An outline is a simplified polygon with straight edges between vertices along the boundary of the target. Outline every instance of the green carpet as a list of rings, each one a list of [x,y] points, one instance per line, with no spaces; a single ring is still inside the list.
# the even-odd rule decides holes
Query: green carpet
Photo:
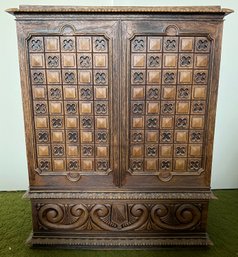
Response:
[[[199,257],[238,257],[238,190],[218,190],[213,192],[220,199],[211,201],[209,209],[209,221],[208,230],[210,237],[214,244],[214,246],[209,249],[164,249],[157,251],[147,250],[133,251],[135,250],[107,251],[73,250],[60,250],[30,249],[24,244],[26,239],[29,235],[31,230],[31,223],[30,204],[28,200],[22,199],[23,192],[0,192],[0,257],[26,257],[30,256],[35,257],[49,257],[47,256],[72,257],[80,256],[87,257],[98,257],[100,256],[107,257],[111,256],[116,257],[140,257],[144,256],[169,257],[175,256],[192,257],[194,256]]]

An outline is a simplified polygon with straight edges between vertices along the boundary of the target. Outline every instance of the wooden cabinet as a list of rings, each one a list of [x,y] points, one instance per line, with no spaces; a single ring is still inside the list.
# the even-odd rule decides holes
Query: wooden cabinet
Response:
[[[19,48],[19,56],[25,120],[27,151],[30,187],[28,194],[32,204],[33,234],[28,241],[34,246],[53,246],[93,248],[154,248],[173,245],[211,245],[206,231],[208,204],[211,197],[210,186],[213,141],[222,33],[223,17],[233,11],[216,7],[62,7],[22,6],[18,9],[7,10],[16,16]]]

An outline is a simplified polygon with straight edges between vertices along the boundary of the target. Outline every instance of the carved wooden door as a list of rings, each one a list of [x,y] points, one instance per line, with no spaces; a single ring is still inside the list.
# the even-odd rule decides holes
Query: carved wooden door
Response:
[[[33,153],[32,174],[33,178],[31,186],[49,184],[53,182],[56,187],[72,187],[72,183],[82,178],[80,182],[80,187],[97,187],[112,186],[113,176],[115,185],[119,184],[118,177],[118,155],[119,149],[118,136],[118,110],[117,99],[118,82],[117,63],[118,53],[117,49],[118,39],[116,39],[118,23],[114,21],[104,22],[100,29],[100,22],[96,25],[91,21],[84,21],[68,24],[51,23],[49,30],[48,25],[43,23],[42,27],[30,28],[26,49],[29,60],[29,66],[31,94],[28,99],[32,99],[33,120],[31,125],[33,136],[35,140],[35,146],[29,154]],[[62,181],[62,176],[66,176],[69,182]],[[39,174],[41,179],[35,176],[35,171]],[[99,176],[94,180],[93,175]]]
[[[209,97],[211,77],[208,72],[211,66],[212,56],[211,57],[213,41],[211,37],[214,33],[214,28],[208,27],[205,33],[199,31],[198,23],[189,22],[147,21],[122,21],[124,42],[123,46],[124,54],[125,77],[124,98],[128,99],[124,110],[125,114],[124,119],[126,129],[123,138],[127,138],[124,145],[124,155],[123,168],[127,175],[125,179],[127,186],[139,185],[143,188],[165,189],[178,186],[198,188],[208,185],[207,179],[210,175],[210,163],[206,164],[207,138],[207,122],[209,118]]]

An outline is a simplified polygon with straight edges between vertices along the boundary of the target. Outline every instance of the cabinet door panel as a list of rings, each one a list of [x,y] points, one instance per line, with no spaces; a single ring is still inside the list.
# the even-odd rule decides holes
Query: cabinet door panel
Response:
[[[124,156],[125,185],[130,187],[137,183],[151,187],[156,185],[167,186],[179,185],[184,186],[193,186],[195,182],[198,187],[204,182],[205,174],[210,174],[210,163],[206,163],[207,142],[209,115],[208,109],[209,105],[209,96],[212,86],[211,80],[212,76],[212,59],[213,41],[212,37],[216,37],[217,27],[209,25],[205,28],[203,23],[199,24],[204,28],[202,34],[197,28],[194,22],[184,22],[152,21],[123,21],[123,28],[125,55],[123,61],[127,64],[125,74],[129,75],[125,81],[124,94],[128,101],[125,108],[126,115],[124,120],[125,128],[125,139],[123,146],[127,151]],[[134,176],[127,176],[129,173]]]
[[[57,183],[62,179],[58,177],[66,175],[69,181],[77,182],[82,176],[95,175],[107,175],[111,173],[114,177],[114,183],[118,184],[117,177],[118,158],[117,154],[119,145],[117,141],[119,136],[117,130],[119,120],[114,118],[118,107],[114,98],[117,94],[118,86],[117,82],[113,82],[113,78],[117,81],[117,75],[114,71],[117,67],[116,54],[117,44],[116,40],[117,35],[118,23],[114,21],[109,21],[98,27],[91,21],[70,22],[71,25],[54,22],[50,25],[44,22],[40,25],[32,25],[29,29],[27,23],[22,25],[28,36],[25,40],[25,50],[29,63],[28,72],[30,79],[25,89],[31,102],[31,106],[26,115],[32,116],[34,127],[28,130],[29,135],[33,137],[35,146],[32,150],[32,157],[33,161],[30,168],[34,178],[38,179],[34,173],[38,173],[41,177],[38,185],[43,183],[45,176]],[[95,179],[91,178],[91,185],[95,185],[102,179]],[[112,185],[113,176],[105,179]],[[25,38],[25,34],[19,36]]]

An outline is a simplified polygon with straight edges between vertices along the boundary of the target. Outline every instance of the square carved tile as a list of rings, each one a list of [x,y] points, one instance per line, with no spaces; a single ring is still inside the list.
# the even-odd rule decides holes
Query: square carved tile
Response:
[[[47,83],[50,84],[60,84],[61,82],[61,71],[59,70],[47,70]]]
[[[198,100],[205,100],[206,98],[206,94],[207,88],[204,86],[195,86],[193,87],[193,91],[192,93],[193,99]]]
[[[31,87],[33,88],[33,99],[36,100],[41,100],[39,99],[45,100],[46,98],[46,88],[43,86],[35,86]]]
[[[207,68],[209,63],[209,57],[208,55],[196,54],[195,57],[195,67],[202,68]]]
[[[62,75],[63,84],[76,84],[77,82],[77,71],[75,70],[63,70]]]
[[[193,144],[195,145],[189,145],[189,156],[192,157],[198,157],[202,156],[202,145],[198,144]]]
[[[171,158],[167,158],[165,159],[159,159],[159,169],[166,178],[167,176],[167,172],[172,171],[172,160]]]
[[[148,157],[153,158],[157,158],[158,156],[158,145],[154,145],[151,144],[147,145],[146,144],[145,152],[145,156]]]
[[[146,138],[146,142],[151,143],[158,143],[159,139],[158,131],[147,131],[145,132]]]
[[[62,36],[60,39],[61,41],[61,52],[75,52],[75,37]]]
[[[177,54],[164,54],[163,59],[163,64],[164,68],[176,68],[177,66],[177,58],[178,58]]]
[[[96,146],[96,157],[99,158],[103,158],[108,157],[108,147],[106,146]]]
[[[172,129],[174,125],[174,122],[173,117],[169,117],[161,116],[160,123],[161,123],[160,127],[161,125],[161,129]]]
[[[145,87],[141,86],[132,86],[131,92],[131,96],[133,100],[141,100],[145,98]]]
[[[31,72],[32,84],[39,85],[44,84],[46,83],[46,79],[45,70],[32,70]]]
[[[67,157],[67,170],[74,171],[79,171],[80,169],[80,160],[78,159],[74,159],[76,158],[72,159],[68,159]]]
[[[59,52],[60,48],[59,47],[59,37],[45,37],[45,52]]]
[[[151,52],[161,52],[162,50],[162,38],[160,37],[148,37],[148,51]]]
[[[70,69],[72,68],[76,68],[76,54],[68,53],[62,53],[61,57],[62,63],[62,68]]]
[[[156,71],[152,70],[148,70],[147,73],[147,83],[150,84],[161,84],[161,71],[157,70]]]
[[[190,102],[188,101],[177,101],[176,106],[176,113],[179,114],[189,114],[190,108]]]
[[[62,114],[62,103],[60,102],[53,102],[53,101],[49,103],[49,111],[51,115],[53,115]]]
[[[205,114],[206,102],[204,101],[192,101],[191,104],[191,113],[194,114]]]
[[[174,170],[177,171],[186,171],[187,167],[187,159],[185,158],[178,158],[174,159]]]
[[[132,68],[137,68],[137,69],[141,68],[145,68],[146,66],[146,54],[132,54]]]
[[[94,104],[94,111],[95,115],[107,115],[108,113],[108,102],[106,101],[95,101]]]
[[[163,70],[162,81],[163,84],[175,84],[177,80],[177,70]]]
[[[48,108],[47,101],[35,101],[33,102],[34,114],[37,115],[47,115],[48,113]]]
[[[95,91],[94,96],[95,94],[95,99],[100,100],[106,100],[108,97],[108,87],[104,86],[95,86],[94,89]]]
[[[191,116],[190,127],[193,129],[203,129],[204,127],[204,116],[200,116],[196,115],[197,116],[193,115],[195,116]]]
[[[208,80],[208,71],[206,70],[195,70],[194,73],[194,84],[206,84]]]
[[[95,117],[96,123],[96,127],[94,128],[99,129],[108,129],[108,117]]]
[[[162,88],[162,99],[169,100],[174,100],[176,96],[176,87],[172,87],[164,86]]]
[[[85,115],[89,114],[90,115],[91,115],[93,110],[92,103],[93,102],[80,102],[80,114]]]
[[[163,51],[166,52],[177,52],[178,50],[178,37],[164,37],[163,47]]]
[[[37,152],[39,157],[50,156],[50,149],[48,145],[38,145],[37,148]]]
[[[160,98],[161,87],[159,86],[146,86],[146,100],[152,101],[159,100]]]
[[[202,166],[202,163],[201,158],[189,158],[188,161],[188,170],[194,172],[196,172],[200,170]]]
[[[61,86],[47,85],[48,93],[48,99],[51,100],[62,100],[63,95],[62,91],[62,87]]]
[[[61,157],[65,156],[65,146],[63,145],[52,145],[52,156],[55,157]]]
[[[60,68],[61,67],[60,58],[61,60],[60,53],[46,53],[45,56],[46,67],[50,69]]]
[[[195,51],[201,53],[205,53],[206,51],[206,53],[210,51],[210,40],[209,42],[208,38],[204,37],[196,37],[195,42]]]
[[[189,142],[192,143],[202,143],[203,141],[203,131],[201,130],[190,130],[189,135]]]
[[[160,104],[157,102],[148,102],[146,103],[147,109],[147,114],[159,114],[160,110]]]
[[[179,157],[184,158],[182,157],[187,157],[187,144],[174,144],[174,155],[175,157]]]
[[[93,157],[94,155],[94,146],[92,145],[81,145],[80,150],[81,148],[81,156],[84,157]]]
[[[136,158],[142,158],[144,153],[144,149],[143,145],[133,145],[135,146],[131,146],[131,157]]]
[[[161,101],[161,113],[166,115],[169,114],[174,114],[175,110],[175,101]]]
[[[150,159],[146,158],[145,161],[145,169],[149,171],[154,171],[158,170],[157,166],[158,164],[156,163],[158,163],[157,159]]]
[[[92,83],[92,75],[91,71],[84,71],[80,70],[82,71],[78,71],[78,83],[81,84],[88,84]]]
[[[77,145],[68,145],[66,146],[67,148],[67,156],[71,157],[76,156],[80,155],[79,154],[79,150]]]
[[[53,129],[63,129],[64,127],[64,120],[63,116],[57,116],[59,115],[55,116],[52,116],[51,114],[50,119],[50,128]]]
[[[145,113],[145,106],[144,102],[135,101],[131,101],[131,113],[135,115],[141,115]]]
[[[146,119],[146,129],[158,129],[159,127],[159,116],[147,116]]]
[[[66,115],[77,115],[78,113],[78,102],[76,101],[69,101],[71,102],[67,101],[67,103],[65,100],[64,105],[64,111]]]
[[[35,117],[35,125],[37,129],[46,128],[48,128],[48,117]]]
[[[144,37],[136,36],[131,42],[131,51],[134,52],[145,52],[146,50],[146,37]]]
[[[144,84],[145,82],[145,70],[132,70],[131,75],[131,84]]]
[[[187,69],[188,68],[193,68],[193,54],[183,53],[184,54],[179,54],[179,68]]]
[[[53,159],[53,170],[56,171],[64,171],[65,169],[65,160],[63,159]]]
[[[93,60],[94,66],[94,68],[105,69],[109,68],[108,67],[108,55],[106,54],[95,54],[93,55],[94,61]]]
[[[87,129],[85,130],[92,129],[94,128],[94,121],[93,116],[80,116],[80,128],[83,129]]]
[[[133,117],[132,120],[132,128],[137,129],[142,129],[144,126],[144,117]]]
[[[108,72],[105,70],[94,70],[94,84],[99,85],[107,85],[108,83]]]
[[[47,158],[39,158],[38,161],[38,167],[41,171],[46,172],[53,170],[51,168],[51,159]]]
[[[179,71],[178,74],[179,79],[178,79],[180,84],[191,84],[192,82],[192,73],[193,75],[192,71],[188,70],[181,70],[183,71]]]
[[[31,52],[43,52],[44,50],[44,44],[43,37],[34,37],[36,36],[32,37],[28,44],[29,50]]]
[[[152,54],[147,54],[147,69],[156,69],[161,68],[162,64],[162,54],[156,53]]]
[[[108,40],[104,37],[95,36],[94,38],[93,36],[93,52],[107,52],[108,50]]]
[[[81,131],[81,143],[92,143],[93,141],[93,132],[91,131]]]
[[[130,139],[131,143],[136,144],[138,144],[144,142],[144,131],[142,130],[131,130],[130,135]]]
[[[182,86],[177,86],[177,99],[182,100],[189,100],[191,97],[191,86],[189,85],[186,85]]]
[[[49,132],[49,130],[36,130],[36,139],[37,143],[48,143],[50,139]]]
[[[52,142],[57,143],[59,143],[64,141],[64,132],[62,131],[52,131],[52,136],[51,138]]]
[[[30,64],[31,68],[44,68],[45,66],[44,55],[39,53],[40,54],[31,54],[30,57]]]
[[[172,157],[173,153],[173,146],[171,145],[160,145],[159,148],[159,153],[160,157],[164,158],[168,157]]]
[[[92,55],[89,53],[78,53],[77,55],[78,69],[88,69],[92,68]]]
[[[180,51],[191,52],[194,50],[194,38],[192,37],[181,37],[180,40]]]
[[[110,136],[108,132],[108,130],[96,130],[95,133],[95,142],[97,143],[101,143],[99,144],[104,143],[108,143],[109,141]]]
[[[92,45],[91,41],[91,37],[77,37],[77,51],[80,52],[91,52],[92,50],[92,46],[90,45]]]
[[[88,159],[84,158],[86,159],[81,159],[81,167],[82,171],[93,171],[94,169],[94,163],[93,159]]]
[[[175,121],[175,125],[176,129],[182,129],[180,130],[188,129],[189,127],[189,115],[176,115]]]
[[[93,87],[89,85],[90,86],[83,87],[85,86],[80,86],[78,87],[79,91],[79,100],[93,100],[93,95],[94,95],[93,91]]]
[[[77,99],[77,87],[72,86],[70,87],[65,86],[63,87],[64,95],[64,99],[67,100],[72,100]]]
[[[188,141],[188,131],[175,131],[175,137],[174,135],[175,142],[180,143],[187,143]]]
[[[173,131],[171,130],[160,130],[160,141],[161,145],[163,143],[172,143],[173,141]]]
[[[77,128],[78,126],[78,118],[76,117],[66,117],[65,120],[65,124],[66,128],[70,129],[71,128]]]

